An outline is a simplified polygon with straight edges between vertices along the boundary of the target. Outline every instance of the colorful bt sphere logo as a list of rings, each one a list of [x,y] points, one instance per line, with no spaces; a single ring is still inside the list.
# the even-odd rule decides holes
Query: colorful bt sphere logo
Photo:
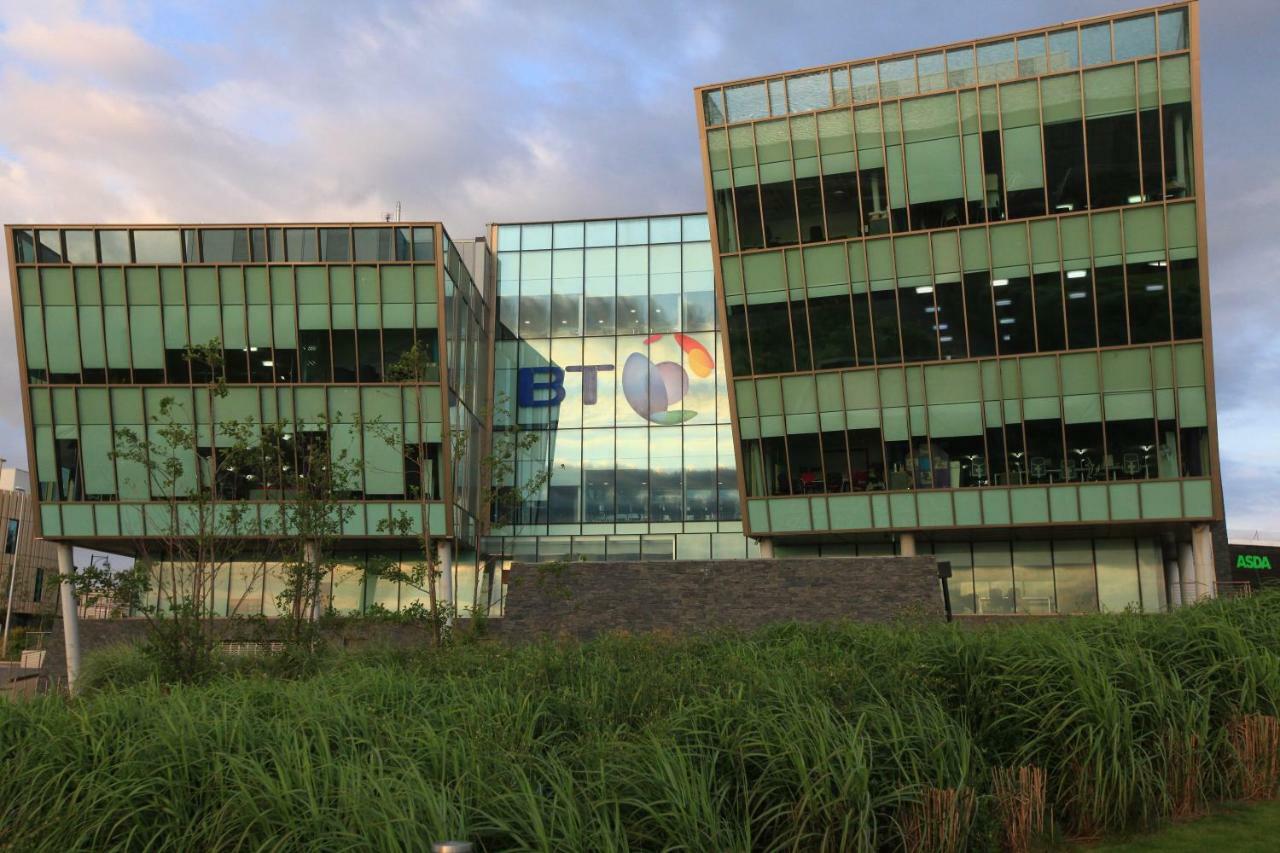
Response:
[[[697,411],[676,407],[689,390],[689,375],[681,365],[672,361],[652,362],[645,353],[637,352],[628,356],[622,371],[621,386],[626,400],[637,414],[654,424],[671,425],[686,422],[697,415]],[[711,355],[703,345],[683,334],[673,332],[670,336],[686,354],[688,366],[698,378],[706,378],[712,374],[715,363]],[[656,334],[645,339],[644,344],[649,347],[668,335]]]

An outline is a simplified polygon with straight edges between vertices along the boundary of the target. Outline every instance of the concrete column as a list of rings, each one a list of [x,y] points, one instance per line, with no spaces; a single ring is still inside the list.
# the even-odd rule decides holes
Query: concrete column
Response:
[[[1192,526],[1192,546],[1198,584],[1197,589],[1197,598],[1211,598],[1216,596],[1216,578],[1211,527],[1205,523]]]
[[[1199,586],[1197,582],[1197,576],[1193,548],[1191,542],[1179,542],[1178,547],[1178,562],[1182,592],[1182,599],[1184,604],[1191,604],[1198,600]]]
[[[67,688],[69,694],[74,694],[81,667],[81,651],[79,633],[78,608],[73,584],[74,566],[72,546],[67,544],[56,544],[60,581],[60,598],[65,648]]]
[[[1166,558],[1164,562],[1167,606],[1168,610],[1174,610],[1182,605],[1181,581],[1178,562],[1176,558]]]
[[[761,538],[757,540],[759,546],[760,558],[770,559],[774,558],[773,540],[770,538]]]
[[[901,533],[898,535],[899,545],[899,556],[917,556],[915,533]]]
[[[444,601],[452,605],[456,605],[454,592],[451,541],[442,540],[438,542],[437,548],[442,584],[442,596]]]

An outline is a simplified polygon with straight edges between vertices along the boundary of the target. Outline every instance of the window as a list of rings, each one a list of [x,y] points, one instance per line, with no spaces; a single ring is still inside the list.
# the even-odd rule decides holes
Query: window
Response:
[[[203,260],[207,263],[236,263],[245,262],[250,259],[249,244],[246,231],[242,229],[202,229],[200,233],[203,250]]]
[[[180,237],[178,230],[137,230],[132,233],[137,263],[181,263],[183,259]]]
[[[18,545],[19,519],[9,519],[7,525],[4,554],[12,554],[16,553]]]
[[[45,569],[41,567],[37,567],[35,571],[35,576],[34,580],[32,598],[33,602],[38,603],[42,600],[45,576]]]
[[[321,228],[320,233],[320,240],[321,260],[328,261],[347,261],[351,259],[350,234],[347,228]]]
[[[1086,129],[1088,145],[1089,179],[1091,206],[1097,208],[1137,203],[1142,201],[1136,114],[1136,92],[1133,66],[1118,66],[1086,72],[1084,77]]]
[[[396,250],[397,243],[393,243],[391,228],[354,228],[355,260],[360,261],[387,261],[396,260]]]

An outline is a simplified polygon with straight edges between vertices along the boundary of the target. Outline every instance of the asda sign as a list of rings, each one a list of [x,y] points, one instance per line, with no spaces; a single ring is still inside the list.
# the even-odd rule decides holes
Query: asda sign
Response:
[[[1239,554],[1236,559],[1235,568],[1239,570],[1268,571],[1272,569],[1272,565],[1268,556],[1252,554]]]

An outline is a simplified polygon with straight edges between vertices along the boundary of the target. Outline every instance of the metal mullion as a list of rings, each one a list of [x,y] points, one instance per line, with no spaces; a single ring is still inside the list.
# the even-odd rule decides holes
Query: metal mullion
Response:
[[[447,533],[445,538],[451,541],[454,530],[454,509],[451,497],[454,493],[453,482],[453,465],[451,433],[448,406],[449,391],[448,382],[448,340],[449,336],[447,311],[442,311],[446,318],[441,329],[440,363],[441,383],[441,459],[444,468],[441,479]],[[444,287],[444,268],[447,263],[447,252],[441,256],[441,263],[436,264],[437,304],[442,307],[446,306]],[[435,243],[443,249],[443,226],[435,224]],[[429,531],[429,512],[423,520],[424,529]]]
[[[990,305],[995,352],[993,359],[1000,396],[998,403],[1000,410],[1001,441],[1003,449],[1002,467],[1006,476],[1006,488],[1009,484],[1010,473],[1008,462],[1010,451],[1008,440],[1007,408],[1005,404],[1003,360],[1011,356],[1001,354],[999,325],[995,310],[995,298],[991,283],[993,279],[990,237],[990,225],[983,226],[987,255],[987,288],[990,295]],[[1022,415],[1021,398],[1019,396],[1019,422],[1021,431],[1025,421]],[[1025,432],[1023,432],[1022,452],[1025,457]]]
[[[952,93],[955,109],[957,136],[957,143],[959,147],[960,159],[961,194],[961,206],[964,224],[970,224],[968,207],[969,201],[967,196],[968,190],[968,183],[967,176],[968,166],[964,148],[964,138],[963,117],[960,106],[959,91]],[[946,67],[944,59],[944,74]]]
[[[968,321],[969,307],[967,303],[967,285],[965,281],[966,272],[964,267],[963,258],[962,242],[960,238],[960,228],[954,230],[957,249],[957,256],[959,268],[958,274],[960,279],[959,283],[961,300],[962,316],[961,320],[965,333],[965,359],[979,358],[972,354],[971,339]]]
[[[808,372],[816,374],[813,352],[811,321],[808,309],[807,271],[804,262],[803,249],[796,249],[796,256],[799,260],[801,282],[804,293],[800,307],[804,313],[805,321],[805,343],[809,357],[809,365]],[[788,306],[787,315],[788,323],[791,329],[792,339],[793,371],[799,373],[806,372],[800,368],[797,356],[795,324],[792,318],[793,300],[790,284],[790,264],[787,258],[787,252],[783,250],[784,274],[787,278],[787,300]]]
[[[737,188],[734,164],[733,148],[730,129],[724,127],[725,154],[728,164],[729,186],[729,198],[733,216],[733,234],[735,251],[740,254],[743,250],[738,212],[736,201]],[[709,155],[709,142],[704,128],[702,147],[707,150],[707,170],[705,182],[710,201],[709,221],[713,223],[718,237],[718,225],[714,225],[715,215],[715,191],[711,182]],[[717,242],[717,257],[722,256]],[[754,127],[751,132],[754,147]],[[617,249],[615,239],[615,255]],[[744,283],[744,299],[745,297],[745,281]]]
[[[1122,281],[1125,329],[1125,345],[1133,345],[1133,338],[1129,302],[1129,274],[1128,270],[1129,262],[1127,254],[1127,242],[1125,232],[1125,212],[1117,211],[1119,215],[1120,247],[1120,265],[1122,276]]]
[[[942,362],[941,341],[942,331],[939,327],[939,320],[937,296],[937,290],[938,284],[933,242],[931,235],[924,235],[928,247],[930,274],[930,295],[934,308],[932,316],[934,329],[933,334],[935,346],[936,360]]]
[[[1146,186],[1146,177],[1144,171],[1142,118],[1141,97],[1138,61],[1127,62],[1132,71],[1134,84],[1134,106],[1135,134],[1137,142],[1139,184],[1139,196],[1144,202],[1150,199]],[[1159,88],[1157,83],[1157,100],[1159,100]]]
[[[913,232],[913,219],[911,211],[911,196],[909,186],[909,177],[907,168],[906,145],[907,147],[905,114],[902,108],[903,100],[899,98],[897,105],[900,132],[901,136],[901,151],[902,159],[904,204],[907,218],[907,233]]]
[[[818,114],[814,114],[814,121],[815,145],[820,208],[822,212],[822,223],[823,243],[831,240],[826,207],[825,176],[823,165],[822,150],[820,138]],[[790,141],[793,170],[793,180],[797,185],[797,221],[798,219],[798,180],[795,176],[795,161],[794,142]],[[794,140],[791,135],[792,119],[787,118],[789,140]],[[856,137],[853,133],[853,128],[851,123],[851,137],[856,151]],[[798,233],[799,243],[802,247],[805,241],[803,235]]]
[[[1043,89],[1042,85],[1043,75],[1039,75],[1034,79],[1037,102],[1037,112],[1039,124],[1039,133],[1041,145],[1041,163],[1042,192],[1044,199],[1044,216],[1052,215],[1048,193],[1047,154],[1047,147],[1045,139],[1045,125],[1043,103]]]
[[[996,102],[996,116],[1000,156],[1000,191],[1003,205],[1002,212],[1002,221],[1007,221],[1011,218],[1010,214],[1007,188],[1008,178],[1004,157],[1005,139],[1003,123],[1002,89],[1005,84],[993,83],[991,88],[995,92]],[[981,126],[981,99],[979,105],[979,122]]]
[[[1093,204],[1091,188],[1092,178],[1089,160],[1089,137],[1087,103],[1085,95],[1085,85],[1083,64],[1082,63],[1076,71],[1080,101],[1081,119],[1081,127],[1085,176],[1086,210],[1093,211]],[[1082,37],[1077,27],[1078,55],[1083,63],[1082,44]]]
[[[889,102],[897,114],[899,159],[902,171],[904,204],[904,212],[907,224],[905,229],[898,231],[893,225],[887,151],[887,130],[884,120],[885,110],[884,101],[881,105],[881,133],[884,150],[885,174],[885,196],[886,208],[891,234],[907,234],[912,232],[906,167],[905,146],[905,126],[901,106],[901,98]]]
[[[1174,454],[1177,478],[1181,479],[1183,475],[1182,453],[1178,415],[1178,388],[1176,380],[1176,352],[1177,340],[1175,331],[1172,298],[1172,268],[1169,250],[1168,229],[1168,202],[1163,200],[1160,204],[1162,226],[1165,234],[1164,246],[1166,299],[1169,305],[1170,318],[1169,328],[1170,336],[1167,343],[1171,367],[1172,394],[1174,409]],[[1152,387],[1155,409],[1157,448],[1160,440],[1158,403],[1156,402],[1158,389],[1154,372],[1154,347],[1152,353]],[[1206,371],[1206,383],[1209,378]]]
[[[1180,481],[1187,478],[1185,473],[1186,469],[1182,445],[1182,419],[1180,391],[1181,387],[1178,375],[1177,352],[1178,341],[1171,341],[1169,347],[1170,367],[1174,413],[1175,457],[1177,468],[1177,479]],[[1207,396],[1210,373],[1206,362],[1205,380]],[[1215,466],[1210,473],[1211,482],[1220,477]],[[1202,351],[1207,352],[1208,348],[1202,340]],[[1167,228],[1167,204],[1166,206],[1166,230]],[[1180,492],[1180,502],[1182,497]],[[1153,395],[1155,390],[1153,386]]]
[[[1061,482],[1066,483],[1066,466],[1068,449],[1066,439],[1065,394],[1062,373],[1061,354],[1054,354],[1054,361],[1058,387],[1059,421],[1059,427],[1061,450],[1058,466],[1061,473]],[[1052,523],[1052,507],[1050,507],[1050,523]],[[1077,510],[1077,520],[1080,514]]]
[[[796,246],[804,246],[804,236],[801,232],[799,217],[799,204],[795,166],[794,148],[791,137],[789,115],[780,119],[785,125],[787,137],[786,142],[788,150],[788,155],[787,159],[790,177],[789,181],[792,194],[792,208],[793,220],[797,234]],[[763,218],[763,198],[761,192],[761,210]],[[817,132],[816,124],[817,120],[815,114],[815,137]],[[825,239],[825,217],[823,231]],[[822,163],[819,159],[819,172]]]
[[[1099,399],[1102,460],[1104,464],[1109,451],[1107,431],[1106,394],[1102,368],[1102,350],[1099,323],[1100,310],[1097,295],[1097,269],[1094,263],[1093,229],[1092,222],[1095,214],[1091,212],[1087,215],[1089,247],[1090,275],[1093,292],[1095,335],[1095,360]],[[1106,491],[1107,499],[1107,516],[1110,521],[1110,495],[1108,487]],[[1109,483],[1109,477],[1104,469],[1104,482]]]
[[[851,301],[855,296],[853,288],[852,268],[849,259],[849,245],[845,244],[842,249],[842,260],[846,270],[846,279],[848,283],[847,300],[848,316],[851,326],[851,338],[853,342],[853,359],[855,368],[860,367],[860,345],[856,319]],[[872,347],[871,352],[871,365],[875,365],[874,350]],[[865,245],[864,247],[864,276],[865,274]],[[806,298],[807,296],[807,281],[806,283]]]
[[[1057,214],[1054,218],[1058,255],[1058,269],[1059,281],[1062,291],[1062,310],[1064,326],[1064,354],[1072,350],[1071,331],[1066,307],[1068,299],[1065,266],[1061,228],[1061,216]],[[1061,360],[1062,354],[1057,355],[1058,364],[1060,405],[1062,412],[1062,426],[1064,445],[1064,483],[1065,481],[1065,465],[1066,455],[1072,451],[1066,440],[1066,431],[1068,426],[1065,416],[1065,386],[1063,379]],[[1082,518],[1082,506],[1078,484],[1074,489],[1077,521]],[[1101,416],[1102,391],[1100,386],[1098,391],[1100,415]],[[1056,564],[1055,566],[1055,585],[1056,583]],[[1100,360],[1100,355],[1096,357]]]
[[[886,492],[888,489],[888,476],[889,472],[887,456],[887,449],[885,445],[882,395],[879,381],[880,367],[876,352],[875,342],[874,319],[871,311],[869,263],[864,242],[863,261],[864,280],[866,284],[866,290],[864,294],[869,322],[872,361],[870,369],[875,374],[877,402],[877,409],[879,421],[879,442],[881,449],[881,463]],[[852,289],[852,278],[850,278],[850,295],[853,296]],[[846,250],[846,264],[848,254]]]
[[[865,240],[867,236],[865,228],[866,219],[861,196],[861,163],[859,141],[859,135],[856,124],[857,109],[854,105],[852,93],[852,70],[850,67],[850,84],[851,100],[848,110],[851,123],[852,142],[852,152],[854,159],[854,196],[858,214],[857,225],[857,239]],[[851,238],[845,238],[847,255],[847,243],[851,242]]]
[[[1036,295],[1036,278],[1034,257],[1032,244],[1030,236],[1030,229],[1031,221],[1023,219],[1022,224],[1024,232],[1024,238],[1028,264],[1027,274],[1031,301],[1031,322],[1033,334],[1033,351],[1038,354],[1042,351],[1039,342],[1038,317]],[[1061,287],[1061,276],[1058,281]]]

